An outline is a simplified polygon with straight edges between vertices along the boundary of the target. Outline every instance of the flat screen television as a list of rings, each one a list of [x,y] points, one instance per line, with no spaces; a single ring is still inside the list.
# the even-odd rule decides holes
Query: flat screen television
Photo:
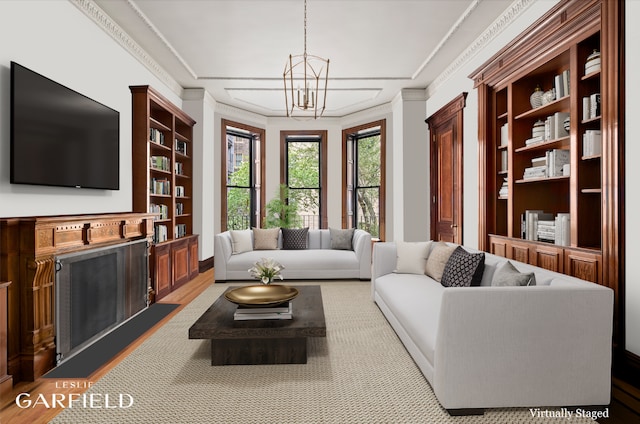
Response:
[[[119,112],[49,79],[15,62],[11,62],[11,98],[10,183],[116,190],[119,190]]]

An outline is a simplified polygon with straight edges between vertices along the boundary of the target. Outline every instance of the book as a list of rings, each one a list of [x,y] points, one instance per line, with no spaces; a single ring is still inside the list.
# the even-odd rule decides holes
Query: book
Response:
[[[508,123],[505,123],[505,124],[501,126],[501,135],[500,146],[507,146],[508,144]]]
[[[570,163],[570,151],[562,149],[554,149],[547,151],[546,158],[547,156],[546,166],[547,170],[546,175],[548,177],[552,177],[563,176],[563,166]]]
[[[569,246],[570,244],[571,235],[570,214],[568,213],[558,213],[555,218],[555,245]]]
[[[243,307],[239,306],[234,313],[234,320],[253,320],[276,319],[292,319],[292,302],[287,302],[284,306],[280,306],[261,308]]]

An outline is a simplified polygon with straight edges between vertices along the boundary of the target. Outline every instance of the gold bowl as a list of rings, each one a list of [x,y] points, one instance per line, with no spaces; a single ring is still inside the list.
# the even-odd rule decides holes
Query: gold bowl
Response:
[[[259,307],[269,307],[289,301],[295,298],[298,294],[298,290],[294,288],[285,285],[271,284],[266,285],[254,285],[237,288],[229,291],[224,294],[225,298],[231,302],[242,306]]]

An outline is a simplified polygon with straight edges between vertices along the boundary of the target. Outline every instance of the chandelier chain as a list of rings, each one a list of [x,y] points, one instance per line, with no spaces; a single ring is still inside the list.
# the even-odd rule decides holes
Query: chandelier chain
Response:
[[[307,0],[304,0],[304,55],[306,58],[307,54]]]

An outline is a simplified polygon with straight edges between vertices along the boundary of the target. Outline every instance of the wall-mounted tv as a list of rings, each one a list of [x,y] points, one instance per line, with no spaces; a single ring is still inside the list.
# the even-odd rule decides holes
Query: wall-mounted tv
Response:
[[[11,127],[10,182],[16,184],[27,184],[117,190],[119,189],[119,112],[114,110],[16,63],[11,61]]]

